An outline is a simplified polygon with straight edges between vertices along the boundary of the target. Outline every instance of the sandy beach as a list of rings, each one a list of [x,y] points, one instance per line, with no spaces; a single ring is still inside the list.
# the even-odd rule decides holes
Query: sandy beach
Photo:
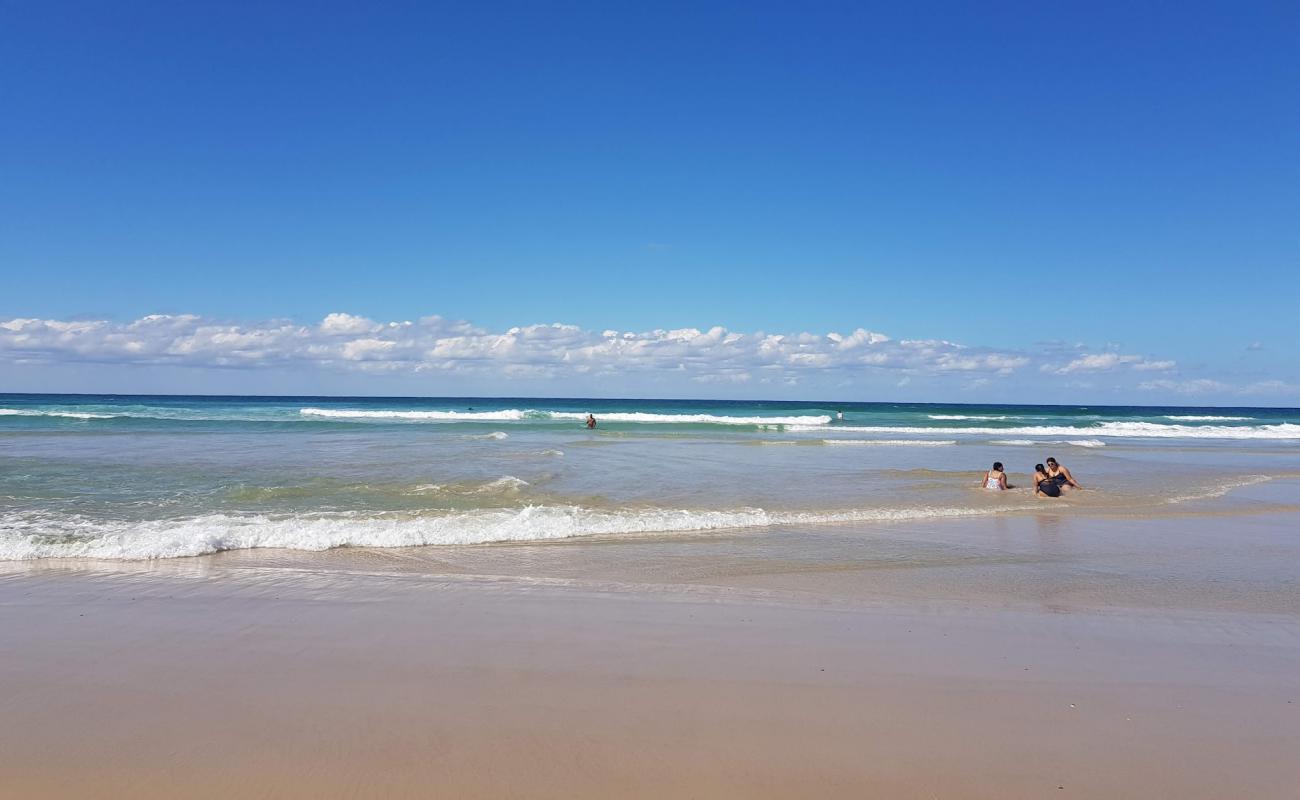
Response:
[[[0,800],[1300,800],[1300,209],[1300,3],[564,3],[28,2],[0,9]]]
[[[1045,517],[736,534],[449,548],[238,552],[156,562],[52,561],[4,564],[0,585],[0,680],[4,690],[0,755],[8,797],[798,797],[1005,798],[1068,797],[1289,798],[1300,782],[1300,601],[1293,569],[1300,552],[1285,515],[1243,515],[1219,519],[1080,520]]]

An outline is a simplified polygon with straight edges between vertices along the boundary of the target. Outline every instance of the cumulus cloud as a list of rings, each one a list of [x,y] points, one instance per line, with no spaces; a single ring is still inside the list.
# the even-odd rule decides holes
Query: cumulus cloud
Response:
[[[327,335],[351,335],[362,334],[374,331],[380,326],[367,318],[343,313],[331,313],[324,318],[319,326],[320,333]]]
[[[983,386],[987,381],[1034,368],[1043,374],[1173,370],[1175,362],[1113,352],[1087,353],[1076,349],[1062,366],[1059,347],[1032,352],[965,345],[938,339],[896,339],[862,328],[847,332],[803,333],[736,332],[722,327],[663,329],[645,331],[589,330],[570,324],[538,324],[494,330],[433,315],[413,321],[382,322],[346,313],[331,313],[313,325],[281,320],[235,323],[188,315],[151,315],[134,321],[17,319],[0,322],[0,360],[27,363],[95,363],[255,369],[288,366],[377,373],[451,372],[535,379],[670,372],[700,384],[792,384],[815,375],[848,377],[886,371],[900,387],[915,377],[955,377],[966,386]]]
[[[1205,378],[1177,380],[1165,379],[1138,383],[1138,390],[1171,393],[1186,395],[1201,395],[1214,394],[1218,395],[1291,397],[1300,396],[1300,386],[1279,380],[1263,380],[1238,385]]]
[[[1162,380],[1146,381],[1139,384],[1138,389],[1145,391],[1159,391],[1190,395],[1227,392],[1234,388],[1223,382],[1210,379],[1174,380],[1163,379]]]
[[[1062,366],[1044,365],[1043,370],[1061,375],[1079,372],[1109,371],[1119,368],[1125,368],[1140,371],[1168,371],[1177,367],[1173,360],[1152,360],[1140,355],[1124,355],[1113,352],[1080,355]]]

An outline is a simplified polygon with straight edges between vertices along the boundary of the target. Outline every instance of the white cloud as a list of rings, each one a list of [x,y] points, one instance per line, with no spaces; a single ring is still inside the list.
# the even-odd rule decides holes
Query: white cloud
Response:
[[[1030,368],[1045,376],[1113,370],[1172,371],[1175,362],[1113,352],[1090,353],[1071,350],[1068,363],[1060,366],[1061,346],[1048,343],[1035,352],[964,345],[940,339],[897,339],[862,328],[846,333],[780,333],[731,331],[722,327],[663,329],[646,331],[588,330],[569,324],[535,324],[494,330],[433,315],[415,321],[383,322],[345,313],[332,313],[313,325],[281,320],[232,323],[190,315],[151,315],[134,321],[14,319],[0,322],[0,361],[53,364],[85,363],[257,369],[286,367],[389,374],[488,375],[522,379],[605,378],[663,373],[704,384],[766,383],[792,385],[800,381],[856,380],[864,375],[883,376],[893,385],[906,386],[913,379],[953,379],[974,388]]]
[[[1226,392],[1234,388],[1227,384],[1210,379],[1170,380],[1160,380],[1141,382],[1137,388],[1144,391],[1160,391],[1191,395]]]
[[[1300,387],[1280,380],[1263,380],[1240,385],[1230,384],[1215,380],[1202,378],[1185,380],[1161,380],[1141,382],[1137,389],[1144,391],[1164,392],[1188,395],[1203,395],[1207,394],[1253,396],[1300,396]]]
[[[1081,355],[1062,366],[1044,365],[1043,370],[1061,375],[1065,375],[1078,372],[1108,371],[1125,368],[1141,371],[1168,371],[1177,367],[1173,360],[1152,360],[1140,355],[1124,355],[1112,352]]]
[[[1249,395],[1300,395],[1300,386],[1279,380],[1263,380],[1244,385],[1240,389],[1241,393]]]

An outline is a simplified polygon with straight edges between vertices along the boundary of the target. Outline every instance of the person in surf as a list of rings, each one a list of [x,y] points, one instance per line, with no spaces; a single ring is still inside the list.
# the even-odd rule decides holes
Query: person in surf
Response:
[[[588,429],[594,429],[598,426],[593,414],[589,413],[585,424]]]
[[[1034,484],[1034,493],[1036,497],[1044,497],[1057,498],[1061,496],[1061,488],[1057,483],[1049,474],[1044,465],[1040,463],[1035,466],[1035,473],[1033,478]]]
[[[1060,465],[1054,457],[1048,457],[1046,461],[1047,474],[1057,485],[1061,490],[1074,490],[1083,488],[1073,477],[1068,468]]]
[[[1009,484],[1003,466],[1002,462],[994,462],[991,469],[987,471],[981,482],[982,487],[989,490],[1001,491],[1012,488]]]

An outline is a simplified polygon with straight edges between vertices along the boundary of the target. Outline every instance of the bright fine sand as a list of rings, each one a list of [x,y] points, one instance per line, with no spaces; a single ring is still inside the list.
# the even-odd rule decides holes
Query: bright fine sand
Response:
[[[1291,513],[1134,519],[1049,516],[549,543],[308,553],[258,551],[151,562],[40,561],[0,565],[0,793],[5,797],[397,797],[1294,798],[1300,795],[1300,542]]]

